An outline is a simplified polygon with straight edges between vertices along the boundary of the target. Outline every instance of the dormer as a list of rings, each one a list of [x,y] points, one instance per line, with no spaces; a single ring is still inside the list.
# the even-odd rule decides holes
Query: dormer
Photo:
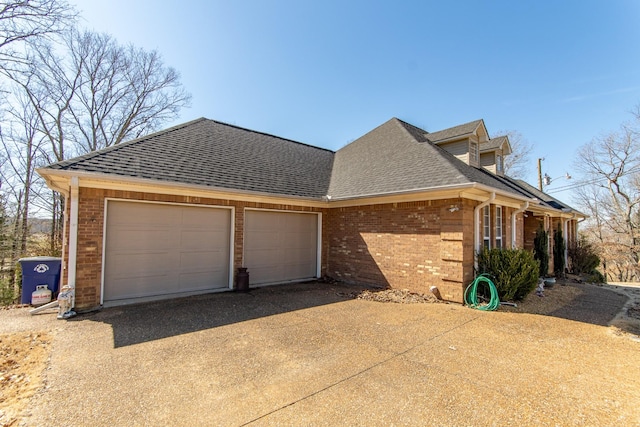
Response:
[[[483,120],[477,120],[468,123],[443,130],[426,134],[426,138],[432,143],[439,146],[455,156],[462,161],[472,166],[481,167],[481,146],[489,141],[489,137]]]
[[[511,147],[507,136],[500,136],[491,139],[480,145],[480,162],[481,166],[492,173],[500,176],[504,176],[504,158],[511,153]]]

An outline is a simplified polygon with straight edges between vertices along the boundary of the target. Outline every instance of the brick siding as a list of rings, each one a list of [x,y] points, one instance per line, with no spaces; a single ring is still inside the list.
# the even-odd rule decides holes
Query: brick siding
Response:
[[[459,199],[375,205],[332,209],[328,214],[327,228],[329,232],[328,275],[337,279],[353,283],[364,283],[428,293],[430,286],[436,285],[445,299],[453,301],[462,302],[465,283],[471,280],[473,275],[473,210],[475,202]],[[456,206],[460,209],[451,213],[451,206]]]
[[[321,274],[350,283],[361,283],[428,293],[433,285],[437,286],[444,299],[462,303],[464,289],[473,280],[474,250],[474,208],[479,202],[463,199],[454,199],[327,209],[318,209],[289,205],[242,202],[218,199],[86,188],[79,189],[78,245],[76,275],[76,307],[80,310],[93,308],[100,305],[101,293],[105,198],[235,207],[234,238],[234,271],[243,264],[244,208],[255,208],[323,213]],[[519,214],[516,223],[519,247],[530,245],[538,225]],[[511,246],[511,215],[513,209],[504,207],[503,212],[503,240],[505,248]],[[65,247],[65,284],[68,277],[66,267],[68,252]],[[492,204],[492,215],[496,212]]]

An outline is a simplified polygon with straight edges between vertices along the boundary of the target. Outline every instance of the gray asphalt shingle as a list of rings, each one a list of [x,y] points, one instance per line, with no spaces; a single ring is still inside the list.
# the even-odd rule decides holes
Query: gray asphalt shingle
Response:
[[[507,141],[507,137],[505,136],[500,136],[492,138],[488,141],[481,144],[480,145],[480,151],[482,152],[486,152],[499,149],[503,143]]]
[[[77,170],[180,183],[202,185],[210,187],[314,198],[319,198],[327,194],[334,152],[274,136],[203,118],[160,132],[80,157],[51,165],[51,169]]]
[[[537,198],[554,207],[561,203],[547,195],[543,197],[526,184],[507,177],[499,177],[483,169],[470,166],[434,143],[434,136],[440,140],[471,133],[484,122],[479,120],[437,132],[431,133],[398,119],[393,118],[336,152],[267,134],[208,119],[202,118],[163,131],[76,158],[50,165],[47,169],[90,172],[127,177],[205,186],[213,188],[320,199],[328,195],[335,199],[425,190],[464,184],[478,183],[522,197]]]
[[[329,191],[333,198],[342,198],[408,191],[474,183],[475,182],[522,196],[517,190],[497,179],[488,171],[470,166],[440,147],[426,140],[427,132],[396,118],[393,118],[340,150],[336,153],[331,183]]]
[[[449,139],[453,138],[460,137],[472,134],[483,122],[481,119],[467,123],[459,125],[439,131],[429,133],[425,136],[430,142],[435,143]]]

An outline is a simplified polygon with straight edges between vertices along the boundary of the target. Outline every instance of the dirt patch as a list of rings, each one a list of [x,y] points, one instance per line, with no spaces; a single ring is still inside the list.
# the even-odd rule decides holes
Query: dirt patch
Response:
[[[0,334],[0,426],[4,427],[16,425],[21,413],[26,407],[29,400],[42,385],[42,373],[45,368],[50,352],[51,336],[44,332],[20,332],[22,333]]]

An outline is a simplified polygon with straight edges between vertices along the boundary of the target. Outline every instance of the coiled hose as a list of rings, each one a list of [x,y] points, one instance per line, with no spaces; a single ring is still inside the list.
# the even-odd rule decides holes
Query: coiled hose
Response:
[[[466,289],[464,295],[464,300],[467,305],[472,308],[484,311],[495,311],[500,305],[500,301],[497,289],[493,283],[486,274],[480,274]],[[490,291],[490,299],[488,303],[480,305],[478,299],[477,288],[480,283],[487,283]]]

